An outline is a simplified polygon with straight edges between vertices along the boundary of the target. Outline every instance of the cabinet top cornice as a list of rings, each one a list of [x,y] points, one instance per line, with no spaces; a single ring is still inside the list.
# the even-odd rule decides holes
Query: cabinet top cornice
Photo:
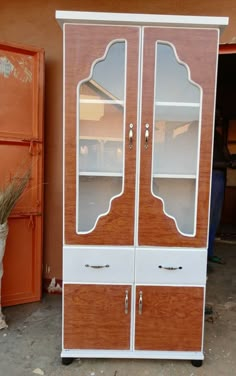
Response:
[[[122,13],[94,12],[66,11],[56,10],[56,18],[58,22],[61,27],[66,23],[88,23],[103,24],[138,25],[161,26],[184,27],[216,28],[223,30],[225,26],[227,26],[229,21],[228,17],[193,16],[181,15],[168,15],[146,14]]]

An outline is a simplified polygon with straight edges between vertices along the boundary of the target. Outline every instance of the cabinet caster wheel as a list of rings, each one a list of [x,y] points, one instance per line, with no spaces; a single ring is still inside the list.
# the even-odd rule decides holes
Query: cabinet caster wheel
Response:
[[[63,365],[69,365],[73,362],[73,358],[65,358],[65,357],[61,359]]]
[[[201,367],[203,362],[202,360],[192,360],[191,362],[194,367]]]

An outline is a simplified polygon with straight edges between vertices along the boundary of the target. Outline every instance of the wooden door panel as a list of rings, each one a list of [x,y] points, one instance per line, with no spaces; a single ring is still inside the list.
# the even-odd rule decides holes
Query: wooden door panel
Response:
[[[211,167],[211,158],[212,130],[214,110],[215,86],[216,63],[218,50],[217,46],[218,38],[218,34],[217,30],[190,30],[186,33],[186,29],[151,28],[147,28],[144,35],[143,86],[141,137],[141,157],[140,180],[140,200],[139,223],[139,245],[146,245],[177,246],[206,247],[207,242],[208,220],[209,194]],[[151,192],[152,150],[152,143],[145,149],[145,123],[153,124],[153,109],[154,87],[153,83],[155,64],[155,45],[158,40],[173,45],[176,49],[179,59],[188,65],[191,75],[191,80],[199,84],[203,91],[202,119],[200,149],[200,168],[198,186],[197,219],[196,236],[184,236],[178,231],[173,219],[165,215],[162,201],[153,196]],[[152,126],[150,126],[150,139],[152,139]]]
[[[129,245],[133,244],[134,233],[133,229],[134,217],[135,168],[136,146],[137,106],[138,65],[139,43],[139,29],[135,27],[131,28],[127,27],[116,27],[76,25],[66,25],[65,32],[65,244],[99,244],[112,245],[116,244],[125,245]],[[125,165],[124,192],[113,200],[108,214],[102,216],[98,221],[94,230],[86,234],[76,234],[76,227],[76,120],[77,113],[76,108],[76,92],[78,84],[89,77],[91,68],[96,60],[103,57],[109,44],[117,40],[127,42],[127,71],[126,94],[126,127],[125,136],[127,141],[125,144]],[[129,148],[128,140],[130,123],[134,124],[134,132],[133,147]],[[111,121],[112,126],[115,124]]]
[[[203,288],[197,287],[169,287],[163,286],[159,287],[143,286],[138,286],[136,291],[136,313],[135,336],[135,350],[142,350],[179,351],[201,351],[202,343],[203,297],[204,299]],[[140,292],[142,292],[143,301],[142,314],[139,314],[139,300]]]
[[[64,349],[71,349],[75,348],[80,349],[110,349],[119,350],[130,349],[130,312],[131,290],[131,286],[91,285],[78,285],[64,284]],[[125,314],[125,301],[127,291],[129,300],[128,307],[128,312]]]

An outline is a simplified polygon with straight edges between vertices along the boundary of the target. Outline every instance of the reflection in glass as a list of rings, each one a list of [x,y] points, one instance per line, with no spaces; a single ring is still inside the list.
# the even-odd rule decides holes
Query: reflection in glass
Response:
[[[162,199],[163,203],[163,208],[166,214],[174,219],[178,230],[184,235],[191,236],[195,235],[197,194],[198,164],[200,119],[201,101],[201,88],[191,80],[190,72],[188,66],[179,60],[174,47],[166,43],[157,42],[156,49],[155,88],[153,138],[152,192],[154,196]]]
[[[179,60],[174,48],[172,45],[165,43],[158,42],[156,45],[156,96],[155,94],[156,101],[167,102],[186,102],[199,103],[200,94],[199,87],[189,80],[189,70],[188,66]]]
[[[78,111],[77,156],[77,228],[78,232],[89,232],[95,227],[99,217],[108,213],[112,199],[122,194],[123,190],[124,162],[124,120],[125,86],[126,45],[124,41],[119,41],[109,45],[103,57],[96,60],[91,68],[91,76],[79,84],[77,94]]]

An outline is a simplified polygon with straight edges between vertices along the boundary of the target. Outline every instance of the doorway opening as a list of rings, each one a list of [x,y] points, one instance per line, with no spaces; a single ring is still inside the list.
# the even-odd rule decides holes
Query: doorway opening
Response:
[[[218,74],[217,81],[217,89],[216,106],[219,108],[224,119],[224,136],[225,144],[231,154],[236,156],[236,44],[225,44],[220,46],[219,51]],[[224,203],[222,212],[220,225],[218,231],[218,237],[224,240],[236,240],[236,169],[227,168],[226,175],[226,185]]]

